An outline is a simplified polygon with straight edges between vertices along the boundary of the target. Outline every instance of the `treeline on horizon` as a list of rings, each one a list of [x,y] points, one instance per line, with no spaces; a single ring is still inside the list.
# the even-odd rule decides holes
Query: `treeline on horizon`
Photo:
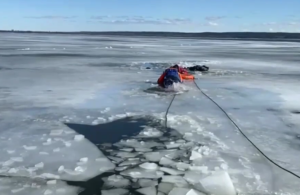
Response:
[[[254,39],[300,39],[300,33],[294,33],[272,32],[203,32],[195,33],[173,32],[144,32],[122,31],[105,31],[101,32],[89,31],[67,32],[41,31],[27,31],[9,30],[11,31],[5,30],[0,30],[0,32],[23,33],[32,33],[55,34],[71,34],[94,35],[107,35],[130,36],[146,36],[167,37],[171,37],[194,38],[225,38],[245,39],[249,38]]]

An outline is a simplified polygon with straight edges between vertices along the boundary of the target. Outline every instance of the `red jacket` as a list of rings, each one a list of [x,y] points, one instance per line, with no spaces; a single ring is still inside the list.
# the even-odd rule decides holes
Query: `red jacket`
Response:
[[[187,69],[183,68],[184,67],[179,66],[179,73],[183,74],[188,73]]]
[[[166,71],[164,71],[162,75],[161,75],[157,81],[158,85],[163,86],[164,78],[166,74]],[[179,76],[182,83],[182,77],[180,73],[179,72]],[[175,69],[173,68],[168,68],[171,69]]]

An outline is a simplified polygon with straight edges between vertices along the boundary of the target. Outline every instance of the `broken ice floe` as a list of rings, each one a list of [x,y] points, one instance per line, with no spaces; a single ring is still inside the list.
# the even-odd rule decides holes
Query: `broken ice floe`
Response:
[[[100,144],[99,147],[109,155],[107,156],[116,166],[114,172],[102,179],[104,183],[102,187],[102,194],[120,194],[127,193],[126,189],[135,189],[136,192],[147,195],[169,194],[174,195],[180,194],[197,195],[203,195],[203,193],[214,193],[217,195],[224,195],[220,192],[224,191],[228,195],[234,195],[235,190],[227,171],[220,175],[220,180],[216,180],[216,173],[215,168],[216,164],[212,167],[203,166],[202,161],[209,162],[208,157],[213,154],[213,150],[206,146],[204,146],[197,142],[185,140],[183,136],[171,130],[167,130],[163,128],[154,128],[146,126],[139,134],[128,139],[124,139],[114,144]],[[211,162],[218,162],[219,167],[224,170],[228,169],[227,164],[221,161],[216,160]],[[211,178],[218,182],[211,181],[211,183],[206,182]],[[219,186],[218,183],[223,184],[224,182],[225,186]]]

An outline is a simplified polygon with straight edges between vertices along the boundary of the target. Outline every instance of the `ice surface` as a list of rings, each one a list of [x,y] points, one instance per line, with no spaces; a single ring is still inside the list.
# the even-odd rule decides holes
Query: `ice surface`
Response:
[[[84,139],[84,136],[82,135],[75,135],[74,140],[76,141],[80,141]]]
[[[191,160],[196,160],[194,159],[202,158],[202,157],[201,153],[195,152],[197,151],[192,151],[192,153],[190,159]]]
[[[196,189],[192,189],[190,190],[185,194],[188,195],[206,195],[204,193],[194,190]]]
[[[166,175],[162,177],[162,182],[169,183],[173,183],[175,186],[180,187],[184,187],[188,186],[188,184],[184,178],[180,176],[176,176]]]
[[[148,187],[144,188],[141,188],[136,191],[139,192],[142,194],[147,195],[157,195],[157,191],[155,187]]]
[[[184,195],[188,193],[189,191],[189,189],[187,188],[180,188],[176,187],[174,188],[170,191],[168,195]]]
[[[139,178],[138,183],[141,187],[149,187],[158,185],[158,182],[156,180],[146,179],[140,179]]]
[[[185,173],[182,171],[173,169],[165,167],[160,167],[160,169],[158,170],[160,170],[167,173],[171,175],[182,175]]]
[[[159,182],[158,189],[158,190],[166,194],[167,194],[173,189],[174,185],[173,183],[167,183],[161,182],[160,184]]]
[[[205,192],[208,192],[217,195],[234,195],[236,194],[236,190],[235,189],[228,173],[223,171],[219,171],[221,172],[216,172],[212,174],[212,175],[199,180],[200,185],[194,185],[200,190],[201,188],[205,190]]]
[[[59,181],[55,182],[55,186],[53,181],[49,182],[47,182],[42,180],[37,180],[25,178],[1,178],[0,181],[1,189],[1,194],[14,194],[35,195],[49,194],[66,195],[75,195],[79,189],[78,187],[68,186],[65,182]]]
[[[94,125],[106,123],[125,116],[149,114],[163,120],[165,112],[172,96],[163,92],[159,93],[155,83],[162,70],[175,62],[187,66],[192,66],[196,64],[205,64],[211,67],[208,73],[195,73],[197,78],[196,83],[226,110],[255,144],[282,166],[300,174],[298,139],[297,132],[300,126],[299,105],[299,45],[295,42],[254,41],[228,40],[224,41],[210,40],[122,37],[99,36],[95,37],[71,35],[72,36],[4,33],[0,39],[1,61],[0,82],[1,138],[0,147],[2,148],[0,173],[5,175],[31,177],[38,176],[71,180],[85,181],[115,167],[88,137],[67,127],[62,123],[69,122]],[[118,148],[133,148],[148,161],[159,162],[161,166],[193,173],[196,182],[197,174],[205,177],[217,170],[226,170],[229,174],[236,191],[259,194],[267,192],[299,193],[298,180],[272,166],[249,144],[226,118],[223,113],[197,90],[192,82],[186,81],[184,85],[189,91],[176,96],[168,116],[168,127],[175,129],[182,134],[185,142],[163,138],[163,140],[156,139],[162,130],[151,124],[142,125],[139,136],[122,139]],[[191,163],[189,158],[179,153],[157,152],[158,147],[164,148],[166,143],[168,148],[192,150],[195,146],[200,148],[192,151]],[[63,189],[44,189],[36,194],[63,192]],[[130,158],[128,153],[119,153],[119,161],[115,160],[116,164]],[[22,193],[28,189],[20,185],[12,188],[14,181],[7,186]],[[139,138],[154,138],[148,142],[139,140]],[[88,158],[87,162],[80,161],[81,158]],[[42,162],[43,166],[34,167]],[[120,151],[115,151],[112,155],[116,155]],[[73,173],[79,174],[74,178]]]

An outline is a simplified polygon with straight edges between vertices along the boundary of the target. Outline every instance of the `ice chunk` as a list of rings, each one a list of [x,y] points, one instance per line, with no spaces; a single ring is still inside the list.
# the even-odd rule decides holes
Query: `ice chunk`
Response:
[[[55,175],[50,173],[44,173],[40,175],[39,176],[39,177],[47,179],[60,179],[60,176],[59,175]]]
[[[228,165],[224,163],[223,162],[220,166],[223,170],[227,170],[228,169]]]
[[[168,143],[165,143],[166,148],[169,149],[175,148],[179,148],[183,143],[170,142],[166,142]]]
[[[206,166],[191,166],[190,165],[189,170],[196,171],[200,171],[201,173],[208,174],[208,167]]]
[[[67,191],[64,189],[60,188],[55,190],[57,191],[55,192],[60,193],[65,193]]]
[[[159,152],[148,152],[150,153],[145,153],[144,155],[146,159],[150,161],[157,162],[161,160],[161,158],[165,155]]]
[[[49,155],[49,153],[45,152],[39,152],[40,155]]]
[[[171,175],[182,175],[185,173],[182,171],[173,169],[165,167],[160,167],[160,169],[158,170],[160,170],[167,173]]]
[[[92,124],[93,125],[98,125],[99,123],[97,119],[93,121]]]
[[[62,134],[63,132],[63,130],[51,130],[50,135],[51,136],[58,136]]]
[[[83,158],[82,159],[81,157],[80,162],[84,162],[84,163],[88,162],[88,158],[86,157]]]
[[[138,152],[150,152],[153,150],[149,148],[136,148],[134,149]]]
[[[173,183],[175,186],[180,187],[184,187],[188,186],[188,184],[184,178],[180,176],[174,176],[164,175],[166,176],[162,176],[162,182],[169,183]]]
[[[132,152],[133,150],[133,148],[124,148],[120,149],[120,150],[128,152]]]
[[[153,163],[149,163],[147,162],[145,163],[144,163],[140,165],[138,165],[142,168],[152,170],[157,170],[158,168],[157,164]]]
[[[209,148],[206,146],[201,146],[199,150],[197,151],[200,153],[201,153],[206,156],[209,155],[210,151],[211,152],[210,148]]]
[[[57,149],[53,149],[53,152],[59,152],[60,150],[60,148],[55,148]]]
[[[59,174],[60,173],[64,171],[64,166],[60,166],[58,169]]]
[[[186,170],[190,167],[190,165],[186,163],[181,162],[177,162],[179,163],[176,163],[176,168],[179,170],[185,171]]]
[[[11,157],[11,160],[15,162],[23,162],[23,158],[21,157]]]
[[[82,172],[86,171],[87,168],[85,167],[77,166],[74,170],[78,172]]]
[[[187,195],[207,195],[201,192],[199,192],[193,189],[189,190],[186,194]]]
[[[113,161],[118,164],[119,163],[123,161],[123,159],[121,158],[111,156],[107,156],[107,158],[111,159]],[[121,165],[120,164],[120,166],[121,166]]]
[[[125,161],[119,164],[119,166],[126,166],[131,165],[135,165],[141,162],[139,161],[141,160],[129,160]]]
[[[159,162],[160,165],[170,166],[171,167],[175,167],[177,163],[174,161],[168,158],[164,157],[163,156]]]
[[[65,142],[65,146],[68,147],[70,147],[72,144],[69,142]]]
[[[199,180],[205,177],[204,175],[197,171],[187,171],[186,173],[185,171],[184,179],[191,184],[197,184],[195,183],[199,182]]]
[[[162,182],[160,184],[159,182],[158,189],[159,191],[164,193],[167,194],[173,189],[174,185],[175,184],[170,183],[166,183]]]
[[[123,171],[128,168],[128,166],[124,166],[122,167],[117,167],[116,166],[115,171]]]
[[[22,191],[26,188],[19,188],[17,189],[12,189],[11,192],[13,193],[17,193]]]
[[[197,186],[199,190],[200,191],[207,192],[211,193],[215,195],[235,195],[236,193],[236,191],[234,187],[230,177],[228,173],[224,171],[217,171],[219,172],[215,172],[211,175],[200,180],[198,185],[195,185],[195,187]],[[202,190],[204,189],[205,191]]]
[[[34,150],[38,147],[36,146],[29,146],[23,145],[23,147],[27,150]]]
[[[37,168],[43,168],[44,167],[44,163],[42,162],[37,164],[34,166]]]
[[[141,188],[137,190],[136,191],[142,194],[147,195],[157,195],[156,188],[154,187],[144,187],[146,188]]]
[[[64,169],[63,171],[68,174],[73,176],[82,174],[82,173],[81,169],[80,171],[78,167],[74,168],[77,170]]]
[[[146,142],[142,141],[138,142],[140,141],[133,139],[129,139],[125,140],[121,140],[118,144],[118,145],[123,146],[135,148],[150,148],[154,147],[165,146],[161,143],[159,143],[152,141],[148,141]]]
[[[195,151],[192,151],[190,158],[190,160],[194,160],[200,158],[202,158],[202,155],[199,153]]]
[[[123,177],[119,175],[112,175],[110,176],[102,179],[104,182],[104,186],[107,187],[112,188],[110,187],[123,188],[129,186],[131,184],[130,180]]]
[[[158,185],[158,181],[157,180],[145,179],[140,179],[139,178],[138,183],[141,187],[149,187]]]
[[[182,144],[180,147],[180,149],[189,149],[195,146],[194,142],[189,142]]]
[[[174,188],[170,191],[168,195],[186,195],[188,193],[189,189],[187,188],[178,188],[176,187]]]
[[[84,139],[84,135],[75,135],[74,137],[74,141],[82,141]]]
[[[127,158],[134,157],[138,155],[138,153],[123,152],[119,151],[121,152],[117,152],[116,155],[117,156],[123,158]]]
[[[13,150],[7,150],[8,155],[9,154],[12,154],[16,152]]]
[[[48,182],[47,180],[47,185],[54,185],[58,182],[55,180],[49,180]]]
[[[155,128],[149,127],[147,127],[139,133],[138,136],[135,137],[158,137],[162,135],[162,132],[158,130]]]
[[[51,190],[47,189],[44,193],[44,195],[49,195],[53,193]]]
[[[124,195],[128,193],[128,190],[124,189],[113,189],[109,190],[101,190],[101,194],[104,195]]]
[[[10,168],[12,169],[9,169],[8,173],[13,174],[18,172],[18,169],[14,168]]]
[[[175,159],[184,158],[188,159],[188,156],[185,150],[177,150],[173,152],[165,155],[165,157],[169,158],[170,159]]]
[[[137,178],[137,179],[141,178],[156,179],[161,177],[165,174],[163,172],[154,170],[149,170],[141,168],[132,168],[134,169],[129,169],[122,172],[120,174],[125,176],[129,176],[133,178]]]
[[[10,166],[16,161],[10,160],[6,161],[1,165],[6,166]]]

